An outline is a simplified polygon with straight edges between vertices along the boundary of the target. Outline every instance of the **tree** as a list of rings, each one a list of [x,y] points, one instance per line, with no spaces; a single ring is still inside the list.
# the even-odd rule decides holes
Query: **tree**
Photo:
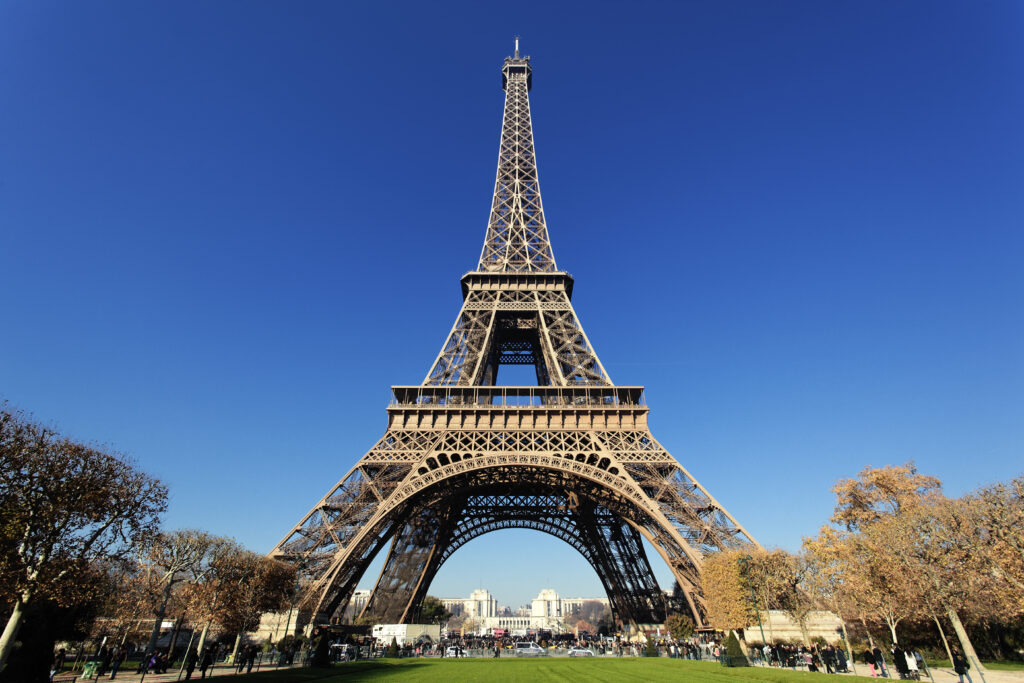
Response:
[[[146,652],[152,652],[155,648],[168,606],[176,587],[185,582],[195,582],[200,579],[206,566],[207,555],[214,542],[214,537],[203,531],[192,529],[184,529],[155,535],[143,549],[140,557],[145,569],[151,576],[159,592],[154,612],[155,622],[146,648]]]
[[[747,666],[749,663],[743,648],[740,643],[736,635],[735,631],[730,631],[725,642],[726,648],[727,666]]]
[[[578,619],[574,624],[577,634],[582,633],[594,634],[596,632],[593,624],[583,619]]]
[[[226,630],[237,634],[232,657],[237,653],[242,633],[254,630],[258,625],[263,614],[280,610],[287,606],[293,594],[296,581],[296,569],[293,565],[244,550],[236,559],[238,566],[235,576],[222,600],[222,606],[219,611],[218,621]]]
[[[100,615],[105,617],[106,630],[93,632],[94,637],[109,636],[123,646],[131,632],[139,627],[142,616],[150,614],[157,608],[156,601],[160,589],[154,582],[154,578],[150,573],[143,571],[137,561],[129,560],[111,567],[107,575],[109,586],[100,609]]]
[[[941,482],[937,478],[920,474],[912,461],[900,466],[887,466],[880,468],[865,467],[855,479],[840,480],[832,489],[838,498],[831,522],[850,531],[856,531],[885,517],[897,515],[904,510],[941,497]]]
[[[970,498],[958,502],[943,497],[939,479],[919,474],[911,462],[901,467],[865,468],[856,479],[840,481],[836,486],[837,505],[831,522],[846,529],[841,545],[834,542],[837,532],[823,529],[822,538],[833,537],[830,541],[811,542],[816,554],[833,563],[840,557],[843,593],[853,594],[855,603],[882,616],[896,642],[896,626],[903,619],[923,609],[934,621],[945,644],[940,615],[949,619],[966,655],[982,670],[959,613],[961,609],[979,609],[989,593],[990,576],[977,568],[987,558],[986,541],[1020,534],[1008,525],[1005,532],[991,530],[991,526],[1020,523],[1013,510],[1013,494],[995,497],[1009,501],[1007,506],[996,504],[996,508],[1007,513],[997,521],[984,513],[972,521]],[[830,545],[842,548],[842,555],[824,548]],[[1013,547],[1016,537],[1003,547]],[[1004,487],[1000,493],[1013,491]]]
[[[602,602],[595,600],[586,600],[578,608],[577,616],[581,619],[591,623],[596,623],[600,621],[607,608]]]
[[[452,612],[448,611],[440,599],[429,595],[424,598],[420,612],[420,618],[423,623],[427,623],[445,625],[452,616]]]
[[[962,512],[971,534],[976,541],[974,545],[977,556],[985,562],[985,569],[996,581],[1005,585],[1005,595],[1017,598],[1010,606],[1011,611],[1024,612],[1024,534],[1020,533],[1024,526],[1024,477],[1018,477],[1007,483],[1001,483],[986,487],[964,498]]]
[[[116,562],[157,529],[160,515],[166,508],[167,490],[159,481],[138,470],[122,456],[75,442],[5,406],[0,406],[0,572],[3,601],[11,603],[11,612],[0,640],[0,670],[5,666],[28,607],[39,598],[50,597],[59,605],[70,606],[89,601],[93,596],[83,594],[73,578],[95,562]]]
[[[745,558],[741,558],[745,577],[755,600],[766,610],[776,609],[786,611],[797,621],[806,642],[806,618],[809,607],[803,590],[800,586],[801,574],[798,570],[798,559],[782,550],[767,551],[753,548]],[[769,637],[773,639],[771,620],[769,618]]]
[[[872,535],[876,534],[886,539],[891,556],[895,558],[898,569],[915,587],[922,603],[942,630],[938,615],[944,613],[951,623],[965,654],[979,667],[983,669],[960,617],[960,612],[967,609],[983,614],[986,604],[985,597],[991,594],[991,576],[976,567],[977,547],[958,501],[941,499],[905,510],[901,513],[876,522],[865,533]]]
[[[664,625],[675,640],[681,640],[689,638],[693,635],[695,629],[694,622],[688,616],[681,614],[672,614],[667,617]]]
[[[197,646],[197,651],[202,652],[211,626],[218,618],[225,608],[225,603],[236,591],[236,585],[246,580],[247,563],[246,550],[231,538],[211,537],[207,550],[203,569],[196,572],[196,579],[188,584],[183,591],[183,598],[192,621],[204,625]]]
[[[753,611],[748,590],[741,572],[740,559],[747,555],[744,551],[730,550],[708,555],[704,561],[702,575],[703,590],[708,623],[714,628],[725,631],[744,628],[755,620],[756,616]]]

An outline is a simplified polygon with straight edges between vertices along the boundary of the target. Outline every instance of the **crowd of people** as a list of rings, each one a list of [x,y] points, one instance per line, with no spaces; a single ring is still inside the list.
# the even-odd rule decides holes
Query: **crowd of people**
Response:
[[[165,674],[174,666],[182,668],[184,680],[191,680],[197,669],[201,680],[212,674],[212,669],[219,662],[226,662],[232,649],[228,644],[210,643],[200,651],[191,644],[187,649],[175,648],[174,654],[162,649],[145,651],[130,644],[109,646],[103,644],[90,654],[80,654],[74,663],[84,665],[91,661],[93,674],[98,678],[109,674],[109,680],[115,680],[127,659],[131,658],[136,674]],[[300,649],[301,642],[293,641],[285,647],[273,647],[268,652],[256,644],[242,645],[231,662],[237,673],[248,673],[262,665],[288,666],[292,664]],[[54,655],[50,668],[51,681],[69,664],[67,651],[61,647]],[[133,661],[138,656],[138,664]]]
[[[772,645],[765,645],[760,648],[752,648],[751,657],[755,663],[761,663],[763,656],[763,662],[769,666],[794,668],[803,667],[812,672],[823,671],[827,673],[849,673],[849,662],[845,651],[840,647],[829,644],[821,646],[808,646],[780,643]]]

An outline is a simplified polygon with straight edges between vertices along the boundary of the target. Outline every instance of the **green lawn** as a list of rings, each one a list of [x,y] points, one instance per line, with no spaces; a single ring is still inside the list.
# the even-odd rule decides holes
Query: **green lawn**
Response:
[[[328,669],[308,669],[255,673],[243,678],[258,683],[312,682],[327,683],[358,681],[447,681],[451,682],[474,681],[532,682],[537,681],[641,681],[648,683],[663,681],[727,682],[732,681],[762,681],[785,683],[793,681],[823,680],[820,674],[757,667],[747,668],[725,668],[715,663],[668,659],[598,658],[588,659],[550,658],[526,659],[492,659],[434,660],[430,659],[376,660],[340,664]],[[858,680],[847,676],[842,680]]]

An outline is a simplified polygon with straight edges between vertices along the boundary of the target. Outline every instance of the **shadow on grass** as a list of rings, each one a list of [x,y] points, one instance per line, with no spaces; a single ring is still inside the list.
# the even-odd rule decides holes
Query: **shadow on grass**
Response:
[[[407,659],[398,660],[379,659],[340,664],[325,668],[308,668],[258,672],[246,675],[242,679],[262,683],[284,683],[312,681],[346,681],[383,680],[410,673],[423,667],[429,668],[433,663],[429,660]],[[395,670],[400,667],[400,671]]]

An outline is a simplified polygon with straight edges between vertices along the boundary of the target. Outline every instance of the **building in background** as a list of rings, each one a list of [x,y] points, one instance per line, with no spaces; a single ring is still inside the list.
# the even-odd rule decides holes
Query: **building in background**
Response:
[[[495,598],[486,589],[477,589],[467,598],[444,598],[440,600],[453,615],[465,617],[467,623],[471,621],[474,625],[472,631],[478,634],[489,633],[495,629],[503,629],[523,636],[529,631],[550,630],[554,633],[572,631],[577,621],[573,618],[585,602],[596,602],[607,608],[609,604],[608,598],[574,598],[562,599],[554,589],[543,589],[529,605],[525,605],[514,611],[507,607],[499,607]]]

